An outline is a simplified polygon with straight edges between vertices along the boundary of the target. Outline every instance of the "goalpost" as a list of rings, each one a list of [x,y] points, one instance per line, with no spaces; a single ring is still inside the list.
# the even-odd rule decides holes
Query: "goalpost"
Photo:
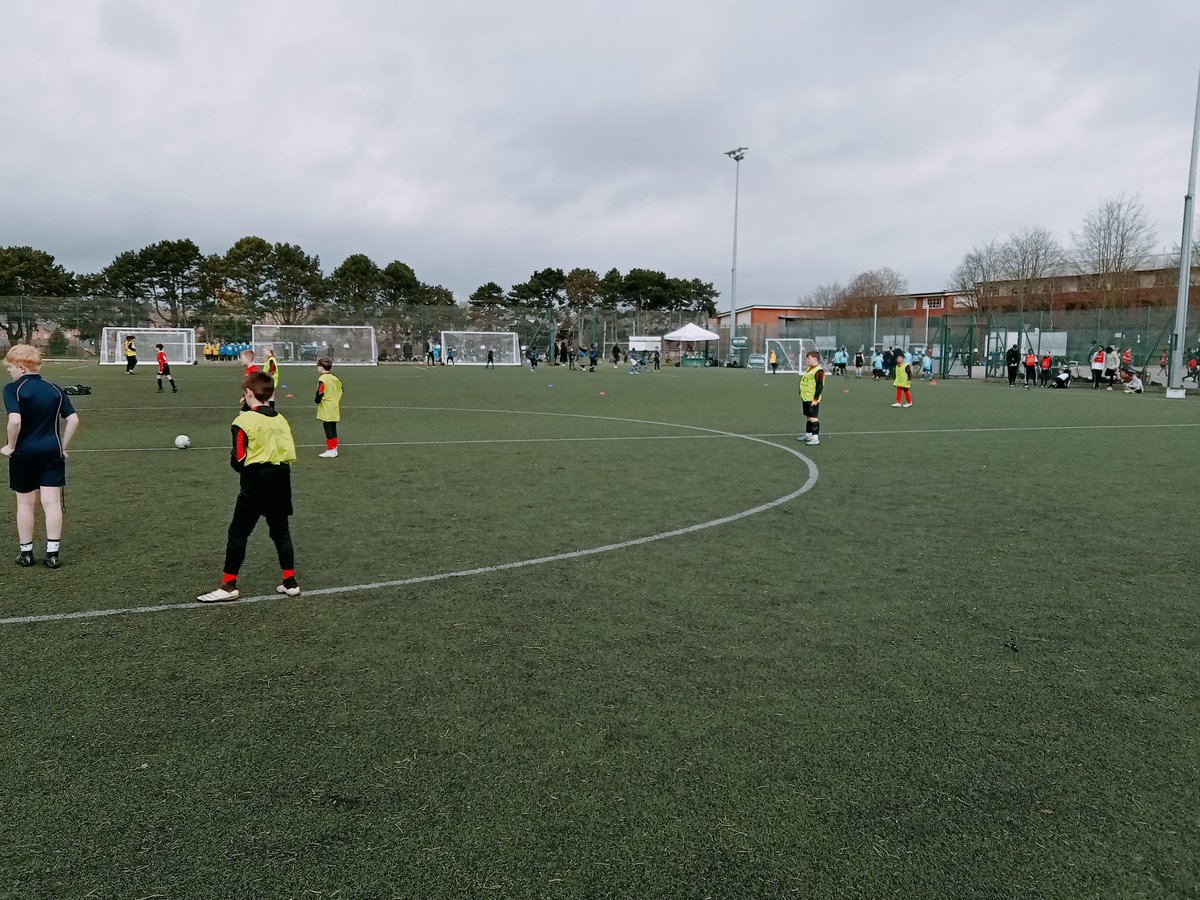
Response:
[[[125,339],[130,336],[134,337],[139,362],[149,362],[153,364],[156,357],[155,344],[162,343],[168,362],[172,365],[193,365],[196,361],[196,337],[194,328],[103,327],[101,336],[99,360],[101,365],[124,365],[126,360],[124,349]]]
[[[271,347],[280,362],[314,362],[323,357],[329,357],[335,364],[344,366],[363,365],[379,365],[375,329],[371,326],[294,325],[254,324],[252,328],[251,345],[260,361],[266,347]]]
[[[488,350],[493,351],[494,365],[522,365],[518,335],[514,332],[484,332],[442,331],[441,336],[442,360],[446,362],[448,350],[454,350],[454,364],[473,365],[486,365]]]
[[[776,354],[777,372],[801,373],[805,370],[804,357],[807,352],[817,350],[816,342],[810,339],[794,338],[781,338],[779,339],[767,339],[764,354],[764,371],[770,372],[770,354],[773,349]],[[828,362],[823,358],[822,363]]]

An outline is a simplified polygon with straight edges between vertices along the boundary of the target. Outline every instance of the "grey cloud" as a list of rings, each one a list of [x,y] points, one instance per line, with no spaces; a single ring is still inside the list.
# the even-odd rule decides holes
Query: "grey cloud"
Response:
[[[1104,195],[1140,193],[1165,243],[1178,229],[1195,97],[1194,43],[1200,9],[1187,3],[963,4],[852,2],[841,4],[632,2],[399,4],[374,0],[339,5],[257,0],[241,4],[100,2],[89,15],[68,15],[31,0],[15,0],[0,48],[18,76],[0,87],[16,139],[0,145],[0,184],[9,214],[0,221],[0,243],[36,243],[76,270],[98,269],[118,252],[167,237],[192,236],[208,252],[222,251],[244,233],[301,244],[331,268],[352,251],[411,263],[423,279],[451,286],[461,298],[487,279],[510,285],[545,265],[648,266],[729,286],[734,166],[722,153],[736,144],[751,147],[742,168],[738,299],[784,301],[864,268],[891,265],[917,289],[937,288],[971,245],[1028,225],[1047,226],[1063,240]]]

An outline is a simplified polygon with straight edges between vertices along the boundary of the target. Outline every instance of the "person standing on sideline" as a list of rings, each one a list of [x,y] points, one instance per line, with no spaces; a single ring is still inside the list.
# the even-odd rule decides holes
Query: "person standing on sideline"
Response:
[[[891,406],[899,408],[907,408],[912,406],[911,387],[911,369],[901,356],[895,363],[893,383],[896,389],[896,400]]]
[[[156,349],[157,374],[156,378],[157,382],[157,392],[163,392],[163,378],[165,377],[170,384],[173,393],[177,392],[177,387],[172,376],[169,363],[164,352],[164,345],[160,343],[155,345]]]
[[[126,359],[126,374],[133,375],[137,362],[137,352],[135,338],[133,335],[126,335],[124,343],[124,352]]]
[[[1037,358],[1031,346],[1026,352],[1023,359],[1025,374],[1025,386],[1027,391],[1037,384],[1037,376],[1036,372],[1037,366]]]
[[[202,603],[216,603],[237,600],[241,594],[236,581],[245,557],[248,539],[260,518],[266,518],[271,539],[275,545],[282,574],[281,584],[276,587],[276,592],[294,597],[301,593],[296,577],[294,548],[288,520],[293,513],[290,473],[290,464],[296,460],[294,440],[289,424],[283,416],[266,404],[275,389],[267,373],[256,371],[243,378],[243,401],[247,409],[236,417],[231,426],[232,442],[230,466],[239,473],[240,487],[228,532],[223,571],[219,587],[196,598]]]
[[[883,351],[882,360],[883,372],[886,377],[890,377],[893,375],[896,362],[894,352],[889,348]]]
[[[490,347],[487,352],[487,356],[486,360],[485,369],[495,369],[494,358],[494,350]]]
[[[5,386],[3,393],[7,422],[6,441],[0,451],[9,461],[10,487],[16,495],[16,517],[19,545],[18,566],[29,567],[34,565],[33,551],[36,511],[39,501],[43,511],[46,534],[45,566],[52,569],[60,568],[59,556],[63,531],[62,493],[65,486],[67,449],[81,422],[69,398],[58,386],[42,379],[39,373],[42,362],[41,352],[29,345],[15,345],[6,353],[5,364],[12,383]],[[59,433],[59,419],[66,421]]]
[[[884,357],[881,351],[877,349],[874,353],[872,359],[872,379],[878,381],[883,379],[885,371],[884,368]]]
[[[653,367],[654,371],[660,371],[661,365],[661,353],[659,349],[655,349],[653,352]]]
[[[856,371],[856,378],[862,378],[864,373],[865,363],[865,357],[864,348],[860,346],[860,348],[856,351],[854,359],[854,364]]]
[[[1119,355],[1115,348],[1111,345],[1105,347],[1104,363],[1105,373],[1105,377],[1108,382],[1108,391],[1114,388],[1119,369]]]
[[[316,418],[322,422],[326,444],[326,450],[319,454],[319,458],[336,458],[338,454],[338,443],[337,424],[340,420],[340,403],[344,388],[339,378],[332,374],[333,360],[324,356],[317,361],[318,382],[314,401],[317,405]]]
[[[1009,387],[1016,386],[1016,379],[1018,372],[1020,357],[1016,343],[1005,353],[1005,361],[1007,369]]]
[[[1052,365],[1052,358],[1050,352],[1044,352],[1040,359],[1040,387],[1048,387],[1049,383]]]
[[[777,369],[777,358],[775,349],[773,347],[770,351],[768,361],[771,373],[776,375]]]
[[[799,393],[802,403],[802,412],[805,418],[805,434],[796,438],[810,446],[819,445],[819,409],[821,396],[823,392],[825,373],[818,350],[810,350],[805,355],[806,370],[801,374],[799,385]]]
[[[927,349],[925,353],[922,357],[922,370],[921,375],[923,380],[932,380],[933,370],[933,358],[932,349]]]
[[[1105,351],[1103,345],[1098,345],[1091,354],[1091,363],[1092,389],[1099,389],[1105,366]]]

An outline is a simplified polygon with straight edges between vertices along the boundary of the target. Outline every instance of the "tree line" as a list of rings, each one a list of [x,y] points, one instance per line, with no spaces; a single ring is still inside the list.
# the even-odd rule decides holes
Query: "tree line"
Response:
[[[105,325],[154,323],[170,327],[201,327],[213,338],[244,334],[251,323],[302,324],[372,324],[394,339],[427,333],[431,328],[532,331],[542,326],[578,333],[587,319],[612,314],[630,316],[652,329],[675,313],[713,316],[718,293],[710,283],[635,267],[624,274],[614,268],[602,276],[590,269],[545,268],[507,289],[492,281],[479,286],[462,305],[444,285],[424,283],[409,265],[397,259],[381,266],[364,253],[352,254],[326,275],[319,257],[294,244],[274,243],[249,235],[236,241],[224,254],[205,255],[191,239],[165,240],[119,254],[97,274],[70,273],[44,250],[28,247],[0,247],[0,326],[10,344],[23,342],[38,325],[53,324],[76,331],[82,339],[95,339]]]
[[[1114,309],[1174,302],[1178,285],[1179,247],[1167,259],[1155,254],[1157,235],[1139,198],[1122,195],[1102,201],[1098,207],[1086,214],[1078,232],[1072,232],[1070,241],[1064,245],[1045,227],[1025,227],[1006,237],[994,239],[970,249],[948,278],[944,289],[961,299],[967,307],[984,312],[1038,310],[1067,300],[1080,307]],[[880,311],[894,312],[900,298],[909,291],[905,277],[889,267],[859,273],[848,282],[820,285],[801,300],[807,305],[828,309],[833,316],[869,317],[878,303]],[[1196,284],[1200,263],[1200,240],[1193,249],[1192,284]]]

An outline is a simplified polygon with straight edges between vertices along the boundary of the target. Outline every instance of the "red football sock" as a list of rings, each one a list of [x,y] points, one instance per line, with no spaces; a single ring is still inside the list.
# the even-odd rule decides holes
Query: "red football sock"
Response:
[[[284,579],[293,578],[295,577],[295,569],[282,569],[282,576]]]
[[[331,449],[337,449],[338,443],[338,439],[336,436],[330,439],[331,445]]]
[[[896,402],[899,403],[902,401],[903,393],[903,389],[898,387],[896,389]]]
[[[236,582],[237,578],[237,574],[223,573],[222,578],[222,584],[223,586],[231,582]]]

